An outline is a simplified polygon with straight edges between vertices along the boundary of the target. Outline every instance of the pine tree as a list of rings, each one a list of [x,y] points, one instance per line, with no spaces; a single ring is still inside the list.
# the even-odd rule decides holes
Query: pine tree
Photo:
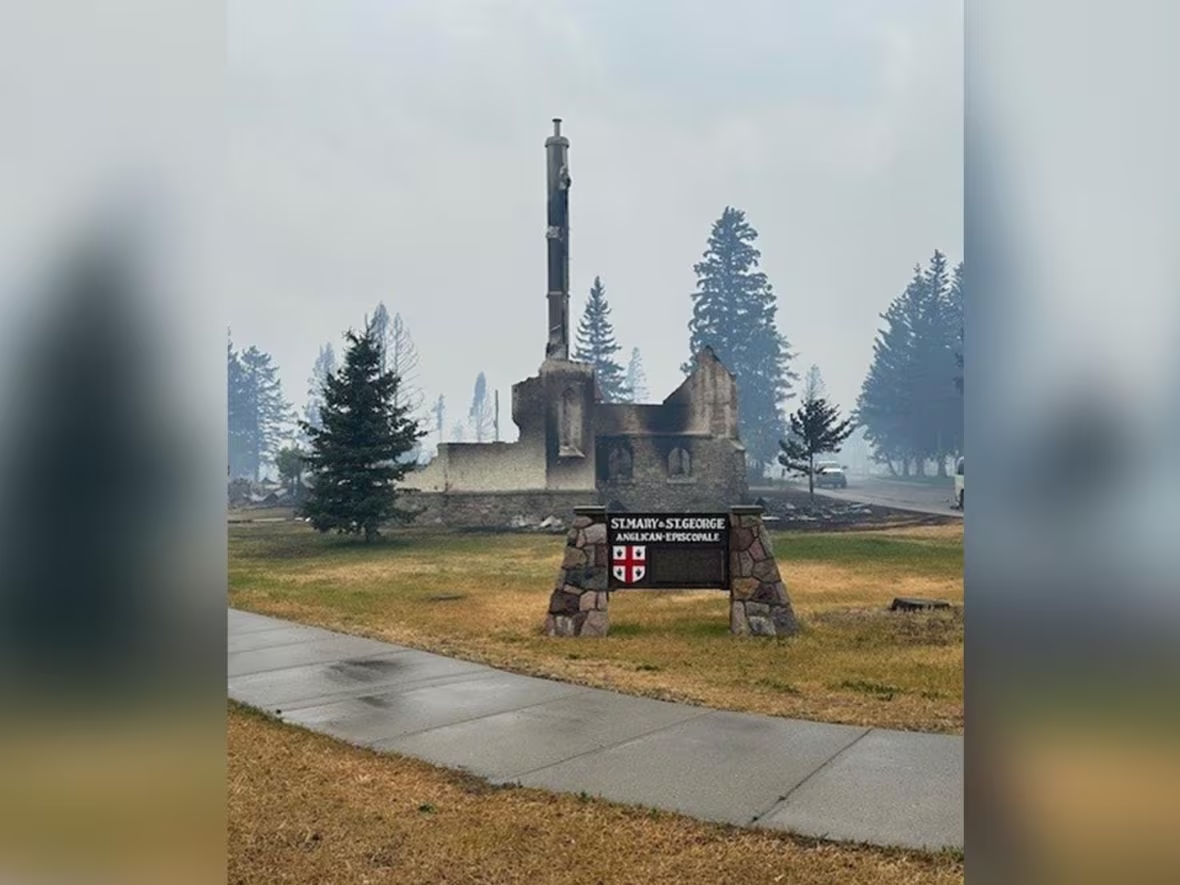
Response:
[[[916,351],[914,343],[916,318],[925,284],[920,268],[916,268],[914,275],[903,294],[897,297],[881,317],[885,322],[874,343],[874,357],[857,402],[856,418],[865,428],[865,436],[873,446],[875,458],[895,472],[894,462],[900,462],[902,475],[908,475],[908,464],[917,451],[915,427]]]
[[[265,466],[272,463],[292,419],[290,404],[283,398],[277,369],[270,355],[253,346],[235,353],[231,339],[228,348],[228,428],[231,477],[249,477],[258,481]]]
[[[881,317],[887,322],[874,343],[874,358],[858,399],[857,414],[874,449],[874,457],[897,472],[894,463],[898,461],[902,475],[908,475],[911,461],[921,475],[928,460],[935,459],[940,476],[945,475],[947,458],[962,450],[962,397],[957,375],[962,324],[961,265],[949,279],[946,257],[936,249],[925,271],[917,265],[905,290]]]
[[[620,350],[609,316],[611,311],[601,279],[596,276],[577,331],[574,359],[594,364],[597,384],[605,402],[625,402],[629,397],[624,371],[613,356]]]
[[[639,348],[633,346],[627,368],[626,379],[626,387],[630,403],[642,403],[646,401],[649,395],[646,376]]]
[[[381,370],[381,350],[371,323],[361,335],[349,330],[343,368],[327,380],[321,414],[322,427],[303,424],[312,444],[306,459],[312,484],[302,512],[317,530],[363,535],[367,543],[378,535],[380,525],[391,520],[406,521],[413,515],[396,507],[396,484],[413,466],[402,459],[422,435],[417,423],[408,416],[408,407],[393,405],[399,380],[394,373]]]
[[[789,419],[789,435],[779,443],[781,451],[778,457],[778,462],[794,473],[807,476],[809,483],[809,496],[814,504],[815,459],[817,455],[828,452],[837,452],[857,427],[854,419],[841,419],[838,408],[821,396],[809,397]]]
[[[766,275],[758,270],[761,254],[753,245],[758,235],[741,210],[727,206],[720,218],[714,223],[702,261],[693,266],[698,278],[697,291],[692,294],[693,314],[690,324],[690,360],[683,367],[686,372],[691,371],[692,357],[708,344],[738,381],[740,435],[753,462],[751,468],[772,462],[785,429],[782,407],[793,395],[791,382],[798,378],[790,369],[789,343],[776,327],[777,301]]]
[[[924,454],[936,461],[938,475],[945,478],[947,459],[957,451],[960,436],[955,417],[959,398],[954,382],[956,321],[951,308],[951,284],[946,256],[936,249],[923,275],[925,283],[922,323],[918,338],[921,385],[919,396],[922,402],[927,405]]]
[[[481,371],[478,375],[475,383],[472,402],[469,412],[469,419],[471,428],[478,443],[485,442],[492,431],[492,406],[487,394],[487,385],[485,373]]]

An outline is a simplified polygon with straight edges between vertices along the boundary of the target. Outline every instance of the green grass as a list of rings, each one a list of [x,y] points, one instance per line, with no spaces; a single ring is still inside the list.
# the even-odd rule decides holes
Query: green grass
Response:
[[[772,536],[776,555],[789,561],[801,559],[851,568],[866,567],[876,570],[899,569],[909,573],[933,577],[956,577],[962,574],[963,556],[961,543],[949,543],[944,539],[927,539],[919,537],[902,537],[868,532],[818,533],[797,533],[773,532]]]

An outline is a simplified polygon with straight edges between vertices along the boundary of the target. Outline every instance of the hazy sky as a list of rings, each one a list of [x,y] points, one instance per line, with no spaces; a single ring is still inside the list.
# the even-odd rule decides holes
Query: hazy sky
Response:
[[[339,0],[333,3],[253,0],[229,3],[228,41],[233,211],[229,323],[237,344],[255,344],[275,355],[288,397],[301,409],[316,349],[362,321],[380,299],[403,317],[420,351],[422,384],[429,398],[446,395],[449,425],[466,416],[476,373],[483,369],[502,400],[502,436],[516,436],[508,416],[511,385],[537,372],[546,343],[544,142],[557,115],[570,142],[572,327],[595,274],[603,278],[620,344],[643,353],[652,400],[659,401],[680,383],[695,274],[711,225],[727,204],[743,209],[758,232],[763,266],[778,296],[780,326],[797,352],[796,370],[818,363],[832,397],[849,409],[868,366],[880,313],[936,247],[958,262],[962,251],[962,3],[951,0],[657,2],[649,0]]]

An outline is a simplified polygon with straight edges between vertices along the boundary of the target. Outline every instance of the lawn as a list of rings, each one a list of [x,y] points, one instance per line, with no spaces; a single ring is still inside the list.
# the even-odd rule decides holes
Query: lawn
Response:
[[[610,604],[611,635],[601,639],[553,639],[543,634],[548,599],[563,553],[564,535],[470,533],[418,528],[398,530],[372,545],[333,535],[319,535],[300,522],[235,524],[229,527],[229,603],[235,607],[438,652],[521,672],[648,696],[716,707],[831,722],[937,732],[962,733],[962,525],[833,533],[774,533],[775,551],[803,631],[788,639],[737,638],[728,633],[727,595],[718,591],[613,593]],[[919,614],[888,613],[887,604],[898,595],[937,597],[956,604],[951,612]]]
[[[715,882],[878,885],[931,885],[964,882],[962,857],[951,854],[931,855],[875,848],[821,843],[780,834],[704,824],[676,815],[588,798],[517,788],[492,788],[485,782],[406,758],[359,749],[279,723],[231,704],[228,725],[228,881],[234,883],[424,883],[675,883]]]

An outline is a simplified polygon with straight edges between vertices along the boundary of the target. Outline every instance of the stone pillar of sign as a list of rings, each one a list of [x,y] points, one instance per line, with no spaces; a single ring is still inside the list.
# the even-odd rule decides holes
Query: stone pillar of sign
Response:
[[[575,507],[575,517],[568,535],[563,559],[550,600],[545,630],[549,636],[606,636],[608,631],[608,584],[609,552],[607,546],[606,508],[601,506]]]
[[[730,630],[736,635],[787,636],[798,632],[798,625],[774,555],[770,538],[763,521],[761,506],[733,506],[730,511]]]

